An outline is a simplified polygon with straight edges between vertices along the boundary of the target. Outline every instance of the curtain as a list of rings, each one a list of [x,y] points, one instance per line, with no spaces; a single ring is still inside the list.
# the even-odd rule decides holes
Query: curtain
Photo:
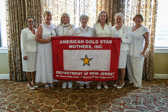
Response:
[[[15,81],[21,81],[26,80],[25,72],[24,74],[22,71],[22,62],[20,44],[20,34],[22,29],[27,27],[26,19],[28,16],[32,16],[35,19],[36,23],[35,25],[38,26],[41,22],[41,9],[40,0],[6,0],[7,20],[7,37],[8,49],[9,67],[10,80]]]
[[[124,1],[126,0],[97,0],[97,12],[96,10],[97,17],[99,15],[100,11],[104,11],[103,10],[107,12],[109,21],[112,23],[113,26],[115,22],[114,18],[115,14],[120,12],[124,14],[124,10],[125,6]]]
[[[146,57],[144,61],[143,78],[145,80],[153,80],[154,74],[154,48],[155,34],[155,30],[157,14],[157,9],[158,1],[156,0],[126,0],[125,5],[126,3],[125,11],[126,23],[128,26],[132,26],[133,24],[133,18],[137,13],[141,13],[143,15],[144,19],[144,20],[143,24],[148,28],[149,32],[149,46],[147,52],[147,59]]]
[[[70,22],[71,24],[75,24],[76,27],[80,25],[80,23],[79,19],[80,15],[85,14],[87,14],[89,17],[88,25],[92,27],[95,22],[96,24],[96,0],[43,0],[41,1],[42,7],[42,13],[47,10],[51,11],[52,15],[53,22],[52,20],[52,22],[56,25],[60,24],[61,18],[61,14],[65,12],[67,12],[70,16]]]

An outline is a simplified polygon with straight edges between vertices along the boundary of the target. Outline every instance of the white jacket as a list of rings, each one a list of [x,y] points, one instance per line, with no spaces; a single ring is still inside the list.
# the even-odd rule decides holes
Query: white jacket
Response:
[[[100,24],[101,23],[96,23],[96,25],[95,23],[93,27],[96,37],[111,37],[111,23],[107,24],[106,23],[103,30],[102,28]]]
[[[83,27],[79,27],[75,28],[74,33],[73,31],[73,36],[82,36],[91,37],[95,37],[95,35],[93,30],[94,29],[88,26],[86,26],[85,29]]]
[[[37,43],[35,37],[36,39],[36,35],[37,29],[35,29],[35,35],[28,29],[30,28],[26,28],[22,30],[21,33],[21,48],[22,56],[27,56],[27,54],[25,53],[30,52],[37,52]]]
[[[129,49],[129,44],[131,43],[130,30],[132,30],[128,27],[124,25],[123,24],[120,30],[119,36],[121,39],[121,44],[120,51],[128,51]],[[115,30],[116,26],[113,26],[112,29],[112,37],[114,37]]]
[[[59,24],[56,28],[57,36],[63,36],[63,24]],[[68,35],[68,36],[72,36],[73,32],[75,28],[75,25],[70,24],[68,27],[69,32]]]

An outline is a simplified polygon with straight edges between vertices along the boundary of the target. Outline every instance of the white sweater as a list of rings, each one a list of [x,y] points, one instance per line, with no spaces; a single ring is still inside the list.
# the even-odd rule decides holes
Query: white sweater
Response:
[[[22,56],[27,56],[27,54],[25,53],[30,52],[37,52],[37,43],[35,38],[37,30],[36,28],[35,31],[35,35],[28,29],[30,28],[26,28],[22,30],[21,33],[21,48]]]
[[[122,42],[121,43],[120,51],[128,51],[129,49],[129,45],[131,42],[130,32],[131,34],[130,30],[132,29],[124,25],[123,24],[120,30],[119,29],[119,33],[118,37],[120,37]],[[114,36],[115,32],[116,26],[113,26],[112,29],[112,37],[116,37]]]
[[[57,36],[72,36],[73,32],[75,28],[75,26],[70,24],[71,25],[69,25],[66,27],[64,27],[64,24],[61,24],[56,27]]]

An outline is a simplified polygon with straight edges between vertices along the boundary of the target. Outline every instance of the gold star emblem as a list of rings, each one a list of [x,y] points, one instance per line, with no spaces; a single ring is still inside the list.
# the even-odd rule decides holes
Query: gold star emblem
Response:
[[[81,58],[81,59],[84,63],[83,62],[83,66],[87,64],[89,67],[90,65],[89,61],[93,60],[91,59],[93,58],[88,58],[86,54],[85,57],[86,58]]]

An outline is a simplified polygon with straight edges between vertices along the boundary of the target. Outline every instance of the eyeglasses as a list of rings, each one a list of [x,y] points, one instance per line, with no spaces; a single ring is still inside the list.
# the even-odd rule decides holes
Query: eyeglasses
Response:
[[[28,21],[28,23],[31,23],[35,21],[33,21]]]

